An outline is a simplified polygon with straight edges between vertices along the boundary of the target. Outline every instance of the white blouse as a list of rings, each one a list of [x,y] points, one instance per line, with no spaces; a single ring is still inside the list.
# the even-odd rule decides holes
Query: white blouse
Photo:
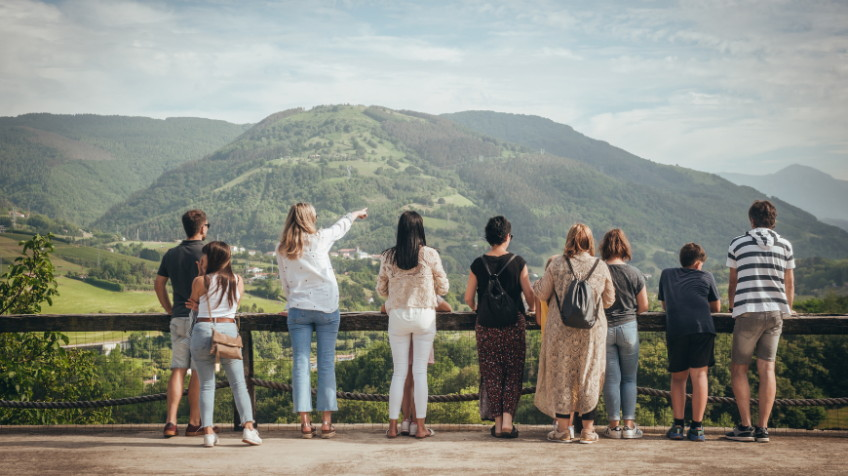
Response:
[[[276,256],[282,287],[287,298],[286,309],[294,309],[314,310],[326,313],[334,312],[338,309],[339,297],[338,286],[329,255],[332,245],[349,231],[355,218],[352,213],[348,213],[341,218],[333,225],[307,237],[306,244],[302,255],[299,259],[291,260],[277,252]]]

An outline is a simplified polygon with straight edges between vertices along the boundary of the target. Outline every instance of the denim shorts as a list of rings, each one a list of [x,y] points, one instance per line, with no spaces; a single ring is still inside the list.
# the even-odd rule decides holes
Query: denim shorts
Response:
[[[782,330],[783,319],[781,311],[765,311],[744,313],[736,318],[734,324],[731,357],[731,364],[751,364],[752,356],[756,355],[758,359],[771,362],[775,361],[779,341]]]
[[[170,369],[186,369],[190,368],[191,361],[190,346],[190,341],[191,319],[188,317],[173,317],[170,322],[170,331],[172,347],[172,357]]]

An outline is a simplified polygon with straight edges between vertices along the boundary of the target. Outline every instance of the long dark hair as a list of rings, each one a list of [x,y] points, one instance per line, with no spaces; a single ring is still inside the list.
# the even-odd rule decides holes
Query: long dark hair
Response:
[[[400,269],[407,270],[414,268],[419,265],[419,251],[422,246],[426,246],[426,240],[422,217],[416,211],[405,211],[399,218],[397,229],[397,237],[395,246],[384,251],[387,260],[396,264]]]
[[[225,295],[230,307],[237,301],[237,281],[235,275],[232,270],[230,246],[226,243],[221,241],[213,241],[208,243],[202,248],[202,253],[207,257],[206,276],[203,278],[208,290],[209,284],[209,275],[217,273],[216,279],[219,294],[218,305],[223,301]],[[209,305],[211,310],[212,305],[210,300]]]

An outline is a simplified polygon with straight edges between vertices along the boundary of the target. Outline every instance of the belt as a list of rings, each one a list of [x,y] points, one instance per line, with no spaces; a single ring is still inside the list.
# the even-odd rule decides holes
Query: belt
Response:
[[[197,317],[196,322],[206,322],[227,323],[234,323],[236,319],[232,318],[198,318]]]

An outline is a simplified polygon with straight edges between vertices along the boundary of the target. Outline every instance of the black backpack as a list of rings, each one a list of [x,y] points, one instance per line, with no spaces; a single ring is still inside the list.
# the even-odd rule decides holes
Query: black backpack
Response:
[[[587,281],[592,275],[600,260],[596,261],[585,278],[581,280],[576,275],[569,259],[566,256],[566,262],[573,277],[562,302],[560,302],[554,285],[554,294],[559,306],[560,314],[563,324],[569,327],[583,329],[591,329],[595,324],[595,299],[592,289]]]
[[[484,255],[480,258],[488,274],[488,283],[486,288],[480,297],[477,309],[478,322],[485,327],[500,328],[515,324],[517,321],[519,309],[514,300],[507,294],[499,280],[500,275],[515,258],[515,253],[509,259],[497,273],[493,274],[487,263]]]

